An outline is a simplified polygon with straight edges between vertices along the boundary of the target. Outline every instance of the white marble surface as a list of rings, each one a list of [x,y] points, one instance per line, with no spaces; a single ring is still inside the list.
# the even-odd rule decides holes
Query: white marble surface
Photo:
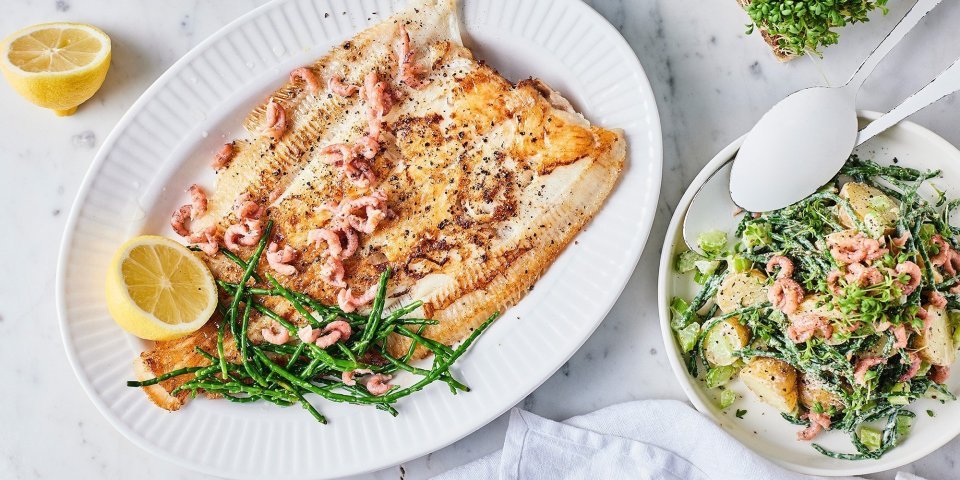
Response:
[[[44,21],[70,20],[97,24],[114,38],[114,64],[102,91],[72,117],[59,119],[20,100],[6,84],[0,85],[0,206],[0,223],[7,231],[0,239],[0,264],[8,275],[0,276],[0,337],[7,339],[0,349],[0,385],[5,385],[0,406],[0,478],[85,479],[153,478],[190,479],[203,477],[168,463],[134,447],[109,426],[83,394],[66,361],[56,324],[53,291],[57,251],[67,211],[98,146],[130,104],[175,60],[218,28],[259,4],[259,0],[174,1],[136,0],[4,0],[0,9],[0,34],[5,35],[23,26]],[[732,0],[587,0],[622,32],[643,62],[657,94],[664,130],[665,162],[662,198],[649,245],[622,297],[597,332],[559,372],[520,405],[548,418],[560,419],[622,401],[641,398],[684,398],[664,358],[655,309],[656,264],[667,222],[684,187],[715,152],[746,130],[767,107],[789,92],[817,82],[842,82],[913,1],[891,0],[892,15],[844,30],[841,45],[827,50],[824,61],[810,58],[779,65],[758,38],[743,35],[746,18]],[[931,79],[960,54],[954,31],[960,23],[960,3],[948,0],[880,68],[861,94],[860,107],[884,110]],[[423,458],[367,477],[381,479],[424,478],[498,449],[505,429],[505,418],[500,418],[462,441]],[[960,145],[958,98],[947,99],[914,119]],[[960,450],[958,439],[926,458],[904,468],[932,479],[958,478],[953,458]],[[890,471],[872,477],[893,478]]]

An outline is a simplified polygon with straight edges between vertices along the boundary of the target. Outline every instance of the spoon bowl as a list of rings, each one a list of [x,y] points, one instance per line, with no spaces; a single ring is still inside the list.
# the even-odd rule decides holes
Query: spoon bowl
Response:
[[[729,187],[734,202],[749,211],[762,212],[778,209],[801,200],[831,179],[842,166],[855,146],[858,132],[855,98],[846,88],[815,87],[796,92],[774,106],[749,133],[740,149],[732,168]]]

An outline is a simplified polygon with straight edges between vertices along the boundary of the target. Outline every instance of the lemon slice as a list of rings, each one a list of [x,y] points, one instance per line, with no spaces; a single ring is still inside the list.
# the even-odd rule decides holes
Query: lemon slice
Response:
[[[36,105],[53,110],[59,116],[72,115],[79,105],[94,95],[102,84],[109,68],[111,56],[111,39],[102,31],[90,25],[71,23],[47,23],[27,27],[12,34],[0,43],[0,69],[9,82],[19,94]]]
[[[141,338],[153,340],[168,340],[183,337],[201,328],[213,314],[218,301],[216,284],[208,268],[194,253],[175,241],[160,236],[140,236],[130,240],[120,247],[114,256],[108,271],[106,282],[106,295],[108,310],[116,322],[128,332]]]

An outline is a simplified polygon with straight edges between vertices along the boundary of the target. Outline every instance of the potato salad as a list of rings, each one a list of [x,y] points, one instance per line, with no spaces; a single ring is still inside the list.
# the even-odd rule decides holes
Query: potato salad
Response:
[[[960,342],[960,246],[956,240],[960,230],[950,225],[949,218],[960,202],[949,198],[932,182],[941,172],[917,170],[896,165],[885,166],[853,156],[834,180],[811,196],[786,208],[761,214],[744,212],[734,239],[721,232],[703,232],[698,239],[703,255],[686,250],[675,261],[679,272],[692,275],[701,288],[693,298],[673,298],[671,323],[689,373],[716,391],[720,408],[730,408],[737,394],[726,386],[737,379],[760,401],[780,411],[784,419],[797,425],[797,438],[830,457],[853,460],[880,458],[907,435],[915,412],[909,408],[916,399],[926,397],[945,402],[956,398],[945,386]],[[850,434],[850,451],[831,451],[816,443],[816,437],[829,429]]]

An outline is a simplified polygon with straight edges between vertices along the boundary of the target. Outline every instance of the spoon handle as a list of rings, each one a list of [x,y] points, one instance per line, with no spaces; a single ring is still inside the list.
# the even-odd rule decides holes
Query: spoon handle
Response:
[[[960,90],[960,58],[930,83],[916,93],[909,97],[896,107],[876,120],[870,123],[859,132],[857,140],[857,146],[896,124],[905,118],[949,95]]]
[[[857,92],[865,81],[883,59],[932,9],[942,2],[942,0],[918,0],[896,26],[881,43],[867,58],[850,79],[845,86],[850,87]]]

